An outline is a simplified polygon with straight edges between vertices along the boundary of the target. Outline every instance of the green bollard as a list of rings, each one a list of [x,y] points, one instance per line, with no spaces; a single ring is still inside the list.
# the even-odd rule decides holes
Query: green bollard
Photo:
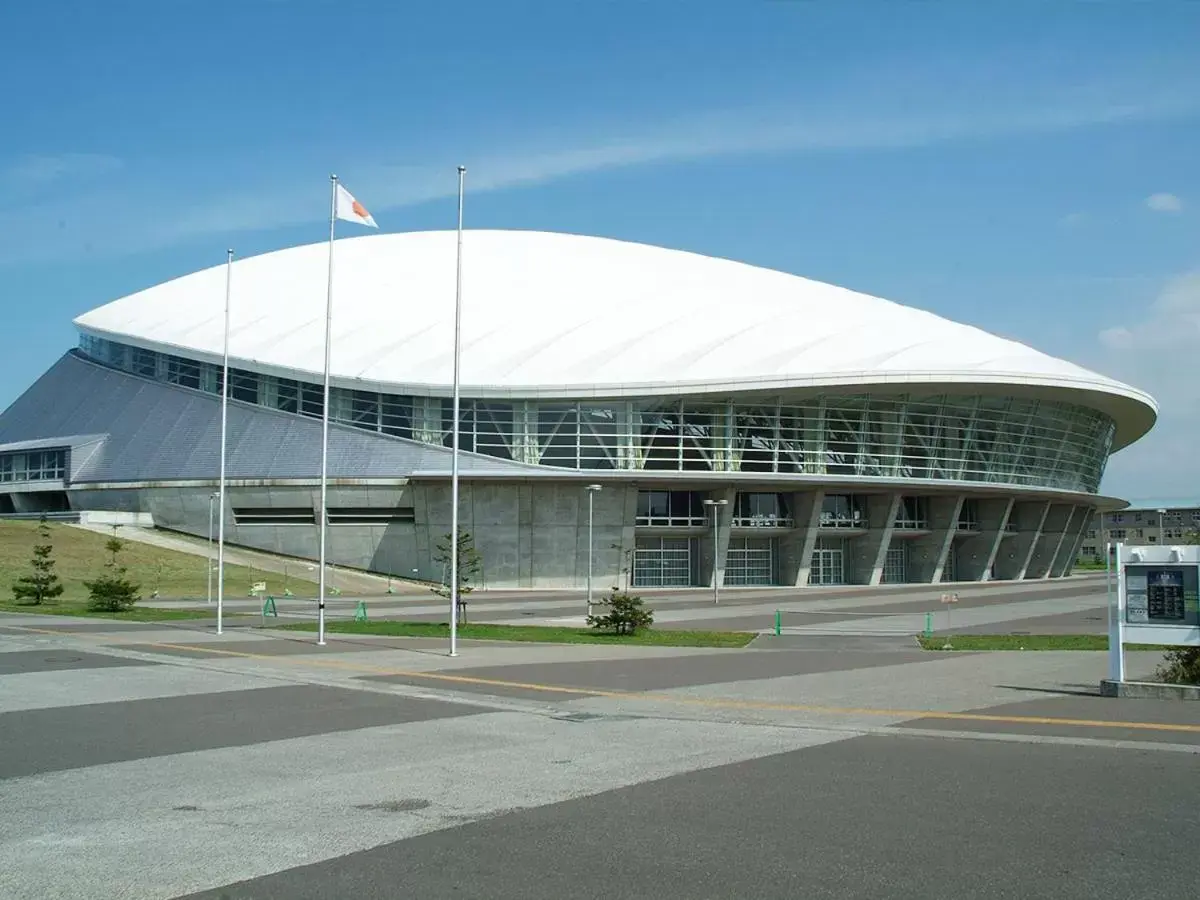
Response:
[[[777,609],[775,612],[775,635],[777,636],[781,635],[781,611]]]
[[[926,612],[924,636],[928,638],[932,636],[932,628],[933,612]]]
[[[354,618],[355,622],[368,622],[366,601],[360,600],[356,606]]]

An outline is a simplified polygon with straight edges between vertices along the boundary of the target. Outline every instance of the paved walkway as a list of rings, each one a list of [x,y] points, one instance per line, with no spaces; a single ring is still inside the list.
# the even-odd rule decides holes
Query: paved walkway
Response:
[[[1065,804],[1072,826],[1063,830],[1053,818],[1021,821],[1022,835],[1043,828],[1067,858],[1106,865],[1086,827],[1093,802],[1122,795],[1093,790],[1105,770],[1150,805],[1131,807],[1121,832],[1137,836],[1164,816],[1174,797],[1193,816],[1198,800],[1194,767],[1200,747],[1200,704],[1100,699],[1094,695],[1106,661],[1095,653],[927,654],[908,642],[864,646],[859,637],[798,635],[808,648],[725,650],[463,642],[459,657],[448,658],[444,641],[335,637],[319,648],[312,636],[237,626],[221,636],[196,625],[119,623],[46,616],[0,615],[0,771],[7,813],[0,820],[0,897],[158,898],[211,890],[213,897],[391,897],[400,883],[415,896],[551,897],[556,896],[715,896],[672,849],[683,819],[700,847],[723,833],[723,868],[711,872],[724,896],[786,897],[825,869],[789,842],[777,851],[784,867],[763,884],[757,849],[770,832],[823,841],[796,823],[816,817],[831,823],[864,801],[854,892],[873,894],[863,862],[904,833],[940,847],[926,815],[938,794],[911,766],[940,765],[942,779],[967,779],[955,787],[960,828],[977,829],[1001,795],[1036,804],[1078,773],[1093,789]],[[636,786],[659,803],[645,836],[676,869],[660,890],[632,848],[629,890],[592,890],[562,841],[580,825],[595,845],[584,869],[600,864],[644,813],[607,806],[620,790]],[[461,827],[488,829],[490,849],[435,874],[415,843]],[[1006,883],[1024,897],[1037,885],[1002,877],[1041,849],[997,841],[971,864],[981,883]],[[1141,885],[1156,892],[1174,888],[1175,855],[1161,855],[1163,839],[1128,842],[1121,865],[1137,867],[1153,853],[1160,869]],[[535,844],[574,873],[575,892],[553,875],[533,879],[522,861]],[[912,896],[962,896],[961,859],[947,861],[946,892],[924,853],[925,890]],[[898,832],[887,794],[901,784],[914,784],[914,818]],[[728,767],[750,801],[724,795],[719,767]],[[704,796],[726,798],[719,821],[691,804]],[[1131,672],[1148,676],[1158,658],[1134,654]],[[1150,772],[1174,779],[1174,794],[1153,790]],[[1082,883],[1054,885],[1057,896],[1085,896]],[[767,763],[790,753],[789,776]],[[903,853],[881,867],[907,872]],[[973,785],[988,786],[974,808]],[[791,798],[777,810],[764,797]],[[1031,780],[1029,797],[1015,778]]]

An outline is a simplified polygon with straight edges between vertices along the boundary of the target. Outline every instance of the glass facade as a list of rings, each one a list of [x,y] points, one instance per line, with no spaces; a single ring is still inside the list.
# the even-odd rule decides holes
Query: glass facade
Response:
[[[50,449],[0,454],[0,483],[55,480],[60,481],[66,477],[66,449]]]
[[[803,393],[751,400],[706,397],[624,399],[607,401],[462,400],[459,428],[462,449],[520,462],[580,470],[652,470],[844,476],[1029,486],[1095,493],[1115,434],[1112,419],[1100,412],[1068,403],[1017,398],[911,392],[907,394],[814,395]],[[449,400],[337,388],[331,389],[331,421],[431,444],[450,445],[453,424]],[[82,335],[81,352],[95,360],[134,374],[217,394],[221,389],[221,367]],[[312,417],[322,416],[323,393],[321,384],[231,369],[230,389],[233,399]]]

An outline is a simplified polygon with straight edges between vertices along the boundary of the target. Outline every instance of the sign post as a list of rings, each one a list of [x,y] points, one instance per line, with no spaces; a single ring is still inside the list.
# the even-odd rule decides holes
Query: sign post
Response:
[[[1109,634],[1109,681],[1113,691],[1126,680],[1124,644],[1138,643],[1174,646],[1200,646],[1200,546],[1129,546],[1119,543],[1115,545],[1116,588],[1114,601],[1110,603]]]
[[[945,605],[947,617],[947,633],[951,628],[951,610],[954,604],[960,602],[957,593],[943,593],[941,596],[941,602]]]

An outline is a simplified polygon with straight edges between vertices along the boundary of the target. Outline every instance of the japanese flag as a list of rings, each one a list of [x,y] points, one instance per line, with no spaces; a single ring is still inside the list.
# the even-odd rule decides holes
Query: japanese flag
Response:
[[[336,218],[376,228],[377,224],[366,208],[355,199],[353,195],[339,183],[336,187]]]

